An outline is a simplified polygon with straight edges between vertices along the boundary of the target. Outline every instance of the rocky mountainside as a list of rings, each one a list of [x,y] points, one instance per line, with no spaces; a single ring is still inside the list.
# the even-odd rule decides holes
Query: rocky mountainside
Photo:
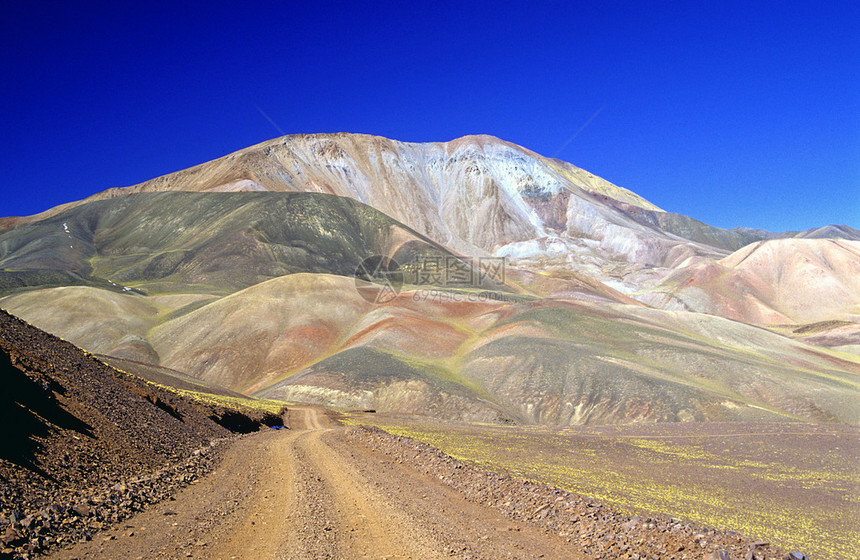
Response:
[[[4,219],[0,230],[0,306],[91,351],[236,391],[290,400],[427,414],[460,419],[568,424],[641,421],[797,419],[857,422],[859,360],[851,356],[858,343],[858,231],[842,226],[781,235],[750,229],[722,230],[658,208],[638,196],[575,167],[488,136],[467,137],[447,143],[408,144],[366,135],[289,135],[196,167],[124,189],[112,189],[33,217]],[[355,274],[372,259],[400,264],[379,279]]]
[[[353,199],[370,206],[428,238],[460,254],[476,256],[492,254],[510,259],[513,264],[529,268],[578,271],[630,294],[653,288],[679,267],[719,259],[753,242],[782,237],[860,239],[860,232],[846,226],[830,226],[804,232],[773,233],[745,228],[730,230],[716,228],[682,215],[666,212],[632,192],[612,184],[566,162],[548,158],[491,136],[468,136],[450,142],[416,144],[357,134],[292,135],[259,144],[207,163],[130,187],[114,188],[28,218],[0,218],[0,230],[50,217],[81,204],[138,193],[176,191],[205,192],[299,192],[332,194]]]

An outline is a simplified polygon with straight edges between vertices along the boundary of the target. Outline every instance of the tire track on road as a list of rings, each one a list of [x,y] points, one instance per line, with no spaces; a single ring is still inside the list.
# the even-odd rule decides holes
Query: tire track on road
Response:
[[[445,557],[498,559],[573,558],[562,539],[536,529],[516,526],[490,508],[471,503],[427,474],[390,462],[368,448],[349,446],[344,436],[346,428],[333,423],[319,408],[291,408],[288,430],[270,431],[237,440],[211,475],[181,491],[173,501],[164,502],[132,518],[128,523],[97,535],[93,542],[84,542],[54,553],[51,557],[66,560],[95,557],[108,559],[199,558],[218,560],[318,559],[431,560]]]

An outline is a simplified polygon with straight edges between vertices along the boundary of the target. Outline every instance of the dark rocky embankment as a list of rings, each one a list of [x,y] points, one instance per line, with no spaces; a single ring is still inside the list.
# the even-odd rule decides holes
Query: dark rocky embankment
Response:
[[[170,497],[171,493],[208,472],[216,463],[221,443],[240,433],[283,424],[279,415],[247,409],[232,409],[193,401],[110,367],[71,344],[37,329],[0,309],[0,426],[0,557],[30,557],[56,546],[94,537],[97,531],[126,518],[147,505]]]

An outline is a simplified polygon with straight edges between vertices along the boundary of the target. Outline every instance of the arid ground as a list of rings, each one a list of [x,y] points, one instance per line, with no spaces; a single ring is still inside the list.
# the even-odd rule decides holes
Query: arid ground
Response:
[[[781,558],[784,550],[804,550],[816,558],[855,558],[857,523],[847,512],[856,511],[856,431],[852,428],[803,425],[658,425],[579,429],[515,428],[461,424],[360,413],[343,415],[316,408],[293,408],[289,414],[290,429],[247,435],[228,448],[218,469],[166,500],[85,542],[55,552],[50,558],[314,558],[702,558],[716,550],[730,550],[730,558]],[[455,459],[397,433],[430,442],[466,461]],[[572,494],[524,479],[546,482],[578,493]],[[387,432],[350,423],[384,426]]]
[[[459,459],[520,477],[543,482],[642,514],[657,512],[771,541],[789,550],[801,549],[817,558],[856,558],[860,552],[860,468],[860,430],[855,426],[796,423],[743,423],[649,424],[618,426],[553,428],[544,426],[508,427],[447,422],[413,417],[361,414],[353,416],[351,422],[371,423],[395,434],[405,435],[430,444]]]

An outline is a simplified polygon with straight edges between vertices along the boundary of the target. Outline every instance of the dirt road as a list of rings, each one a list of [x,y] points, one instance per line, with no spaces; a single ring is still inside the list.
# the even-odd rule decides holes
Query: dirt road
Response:
[[[289,429],[258,434],[238,441],[227,452],[222,463],[212,474],[182,491],[173,500],[158,505],[111,530],[96,535],[93,540],[55,553],[51,558],[134,558],[289,559],[316,558],[430,559],[439,558],[577,558],[563,539],[538,529],[510,521],[494,509],[473,504],[434,477],[415,470],[405,463],[393,463],[363,446],[350,446],[343,437],[345,429],[333,422],[320,409],[306,408],[292,410]]]

